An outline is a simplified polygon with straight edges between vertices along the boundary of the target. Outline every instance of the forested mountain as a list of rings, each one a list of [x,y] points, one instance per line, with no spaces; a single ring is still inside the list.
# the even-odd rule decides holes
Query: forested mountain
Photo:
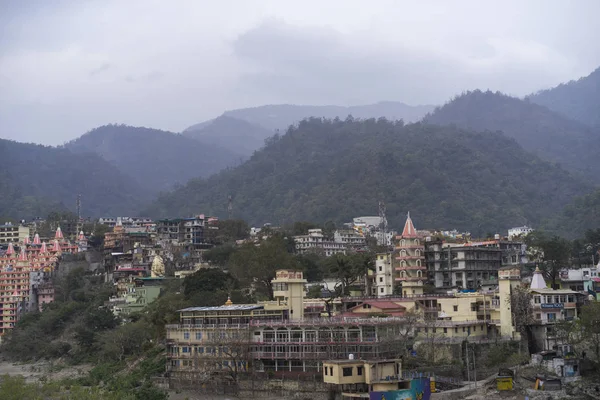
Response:
[[[600,67],[587,76],[575,81],[571,81],[551,89],[541,91],[528,97],[533,102],[545,106],[574,120],[593,126],[600,127]]]
[[[205,142],[217,144],[244,155],[251,155],[253,151],[263,146],[264,140],[277,132],[281,134],[285,133],[290,125],[296,124],[303,119],[312,117],[333,119],[337,117],[343,119],[350,115],[356,118],[364,119],[384,117],[390,120],[398,120],[402,119],[406,122],[414,122],[419,120],[428,112],[432,110],[433,106],[426,105],[420,106],[410,106],[400,102],[381,102],[374,104],[348,107],[336,106],[273,105],[271,105],[227,111],[221,117],[194,125],[186,129],[182,134]]]
[[[164,190],[170,190],[177,184],[183,184],[193,177],[204,177],[209,176],[227,167],[241,162],[240,156],[230,151],[213,144],[201,143],[179,134],[153,129],[120,125],[107,125],[95,129],[64,145],[70,150],[77,153],[94,152],[118,168],[122,173],[130,176],[149,192],[154,193]]]
[[[390,120],[398,120],[402,119],[406,122],[415,122],[419,120],[435,107],[430,105],[410,106],[400,102],[387,101],[373,104],[346,107],[333,105],[325,106],[295,105],[271,105],[227,111],[224,115],[244,120],[264,127],[273,131],[278,129],[282,132],[286,131],[289,126],[310,117],[333,119],[337,117],[343,119],[350,115],[356,118],[363,119],[384,117]]]
[[[38,216],[46,216],[50,211],[64,208],[74,211],[78,194],[82,194],[83,212],[85,216],[120,215],[133,213],[145,199],[146,192],[139,187],[137,183],[100,157],[94,154],[75,154],[68,150],[23,143],[0,139],[0,215],[8,217],[27,218]]]
[[[225,217],[228,195],[232,196],[234,217],[247,219],[252,224],[272,223],[279,224],[304,220],[345,222],[358,215],[376,214],[378,201],[385,201],[391,228],[400,228],[409,210],[419,228],[440,227],[470,229],[476,234],[526,223],[535,224],[547,216],[561,209],[573,196],[589,191],[592,187],[576,176],[523,150],[515,141],[499,133],[474,133],[456,128],[421,124],[406,125],[381,119],[357,120],[324,120],[313,118],[304,121],[284,135],[272,138],[264,149],[257,152],[244,164],[206,179],[195,179],[176,191],[162,195],[144,214],[155,216],[190,215],[199,211]]]
[[[508,136],[513,138],[526,149],[549,161],[556,162],[569,169],[581,172],[587,177],[598,183],[598,171],[600,167],[600,135],[585,125],[567,118],[540,105],[501,94],[488,91],[484,92],[478,90],[460,95],[425,117],[424,122],[443,125],[454,124],[462,128],[478,131],[501,131]]]
[[[244,120],[226,116],[221,116],[215,119],[189,127],[182,134],[189,138],[195,139],[199,142],[218,146],[224,148],[240,157],[248,157],[256,150],[263,146],[265,139],[273,135],[275,132]]]
[[[600,190],[596,190],[591,193],[577,197],[564,208],[562,212],[552,216],[543,224],[543,228],[554,233],[571,238],[580,238],[587,229],[598,229],[600,226]]]

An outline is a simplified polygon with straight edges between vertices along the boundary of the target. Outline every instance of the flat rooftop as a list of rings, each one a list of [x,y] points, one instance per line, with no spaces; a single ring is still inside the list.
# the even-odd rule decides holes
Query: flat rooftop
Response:
[[[240,304],[236,305],[211,306],[195,307],[190,307],[183,309],[177,311],[181,312],[204,311],[242,311],[258,309],[262,309],[263,307],[262,305],[250,304]]]

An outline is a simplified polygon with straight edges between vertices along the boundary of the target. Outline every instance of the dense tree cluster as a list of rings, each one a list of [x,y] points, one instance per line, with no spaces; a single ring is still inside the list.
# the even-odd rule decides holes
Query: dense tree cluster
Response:
[[[142,203],[146,193],[135,181],[122,173],[111,164],[94,154],[75,154],[68,150],[38,145],[21,143],[0,139],[0,215],[19,219],[46,216],[50,211],[75,209],[76,195],[81,194],[84,202],[85,214],[90,216],[132,214]]]
[[[405,126],[400,122],[382,120],[325,120],[313,118],[304,121],[254,155],[242,166],[218,174],[208,179],[195,179],[176,191],[164,194],[144,213],[150,215],[189,215],[199,210],[222,217],[227,215],[227,199],[231,194],[235,218],[243,218],[254,225],[269,222],[279,226],[301,221],[345,223],[355,216],[376,214],[378,201],[385,200],[390,227],[402,227],[407,210],[411,212],[419,227],[444,227],[470,230],[477,235],[526,223],[535,224],[561,209],[573,196],[591,190],[591,185],[565,171],[526,152],[514,141],[499,133],[473,133],[456,128],[417,124]]]

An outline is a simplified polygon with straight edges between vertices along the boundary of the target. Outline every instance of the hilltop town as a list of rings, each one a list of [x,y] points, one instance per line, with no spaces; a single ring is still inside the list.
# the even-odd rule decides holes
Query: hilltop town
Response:
[[[100,367],[118,370],[137,359],[154,365],[139,378],[145,391],[188,390],[193,392],[267,396],[271,391],[265,383],[281,380],[308,382],[319,396],[402,392],[410,393],[425,385],[433,394],[457,390],[525,363],[536,368],[537,387],[564,389],[590,372],[597,358],[595,318],[600,310],[596,301],[600,283],[599,231],[590,231],[574,243],[522,225],[481,239],[457,230],[418,229],[409,212],[402,228],[396,230],[388,226],[383,202],[378,216],[360,216],[339,227],[301,222],[288,226],[249,227],[244,221],[199,215],[173,219],[106,217],[91,222],[79,220],[68,214],[0,226],[0,268],[2,308],[2,354],[10,360],[30,362],[48,359],[77,364],[101,361],[80,384],[97,381]],[[363,368],[375,368],[385,374],[378,385],[364,380]],[[289,393],[303,389],[287,387]]]

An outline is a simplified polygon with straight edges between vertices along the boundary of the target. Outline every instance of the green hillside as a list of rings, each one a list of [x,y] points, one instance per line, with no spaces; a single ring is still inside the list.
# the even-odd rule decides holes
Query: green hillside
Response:
[[[94,152],[117,167],[122,173],[135,179],[139,185],[149,192],[156,193],[162,190],[172,189],[176,184],[183,184],[193,177],[207,177],[227,167],[240,162],[240,156],[232,152],[213,144],[201,143],[179,134],[154,129],[121,125],[107,125],[95,129],[64,145],[70,150],[77,153]]]
[[[5,217],[22,218],[29,218],[37,216],[45,216],[51,211],[59,209],[75,210],[77,194],[82,194],[83,214],[89,216],[132,214],[147,197],[145,192],[130,178],[124,175],[116,168],[95,154],[78,155],[68,150],[23,143],[0,139],[0,204],[0,215]]]
[[[540,156],[546,160],[559,163],[567,169],[580,172],[595,182],[599,182],[597,171],[600,167],[600,160],[598,156],[600,149],[599,133],[585,125],[567,118],[542,106],[498,93],[477,91],[472,91],[458,96],[426,117],[425,122],[443,125],[454,124],[461,128],[479,131],[501,131],[506,135],[513,138],[525,149]]]
[[[578,177],[523,150],[515,141],[499,133],[475,133],[454,128],[420,124],[404,125],[384,120],[324,120],[313,118],[302,122],[283,136],[271,139],[265,148],[257,152],[244,164],[206,179],[194,179],[180,189],[163,195],[143,213],[154,216],[189,215],[200,212],[226,217],[227,197],[232,196],[234,217],[246,219],[253,224],[271,223],[278,224],[304,220],[323,222],[330,219],[336,222],[345,222],[356,216],[376,214],[378,201],[383,200],[386,204],[391,227],[400,228],[407,211],[411,212],[418,227],[442,227],[463,229],[498,230],[525,223],[534,224],[560,209],[574,196],[591,190],[591,186]]]
[[[574,120],[593,126],[600,127],[600,68],[597,69],[587,76],[558,86],[554,88],[538,92],[529,96],[530,101],[545,106]]]

